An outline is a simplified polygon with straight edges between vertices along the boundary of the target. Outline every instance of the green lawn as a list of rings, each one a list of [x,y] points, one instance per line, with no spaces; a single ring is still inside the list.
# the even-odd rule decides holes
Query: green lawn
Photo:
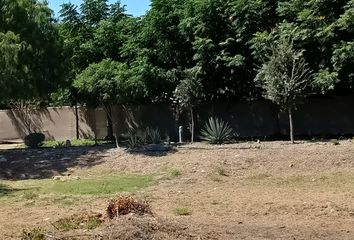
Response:
[[[75,196],[76,195],[108,195],[120,192],[131,192],[150,186],[154,183],[154,177],[150,175],[114,175],[112,176],[104,176],[85,178],[80,179],[58,180],[47,179],[43,180],[4,181],[0,181],[0,199],[8,199],[8,198],[21,196],[26,199],[30,199],[45,195]]]
[[[97,143],[99,145],[108,144],[112,143],[111,141],[99,140],[95,141],[91,139],[72,139],[74,140],[70,140],[71,144],[71,146],[79,147],[86,146],[93,146]],[[42,147],[46,147],[50,148],[57,147],[64,147],[65,145],[65,141],[47,140],[48,141],[44,141]]]

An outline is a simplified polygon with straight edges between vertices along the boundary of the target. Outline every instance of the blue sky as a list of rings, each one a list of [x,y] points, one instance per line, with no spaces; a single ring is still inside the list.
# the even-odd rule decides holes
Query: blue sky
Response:
[[[150,1],[151,0],[121,0],[120,2],[125,5],[126,5],[127,13],[131,14],[135,16],[139,16],[144,15],[147,10],[149,9]],[[82,3],[82,0],[48,0],[49,4],[49,7],[54,11],[56,16],[57,16],[60,9],[61,4],[70,2],[74,4],[79,5]],[[109,0],[110,3],[116,2],[116,0]]]

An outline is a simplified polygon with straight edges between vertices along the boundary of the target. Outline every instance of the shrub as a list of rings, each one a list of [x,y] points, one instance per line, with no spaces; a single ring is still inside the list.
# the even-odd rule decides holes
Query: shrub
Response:
[[[160,144],[162,142],[161,135],[159,129],[155,128],[153,128],[147,127],[145,131],[146,141],[147,144]]]
[[[41,133],[32,133],[28,135],[24,138],[24,141],[25,145],[31,148],[38,148],[42,143],[45,139],[45,135]]]
[[[340,145],[339,141],[336,139],[331,139],[330,142],[335,146]]]
[[[141,202],[130,197],[124,196],[120,196],[120,197],[113,199],[111,199],[107,208],[107,214],[110,219],[112,219],[117,216],[122,215],[126,215],[130,213],[133,213],[141,215],[147,214],[151,214],[151,208],[149,204],[145,202]]]
[[[226,141],[230,140],[232,138],[233,134],[233,130],[228,123],[220,119],[211,117],[205,125],[204,130],[202,130],[201,135],[202,133],[201,139],[207,141],[212,144],[222,144]]]
[[[97,213],[85,213],[83,214],[78,214],[67,218],[63,218],[54,223],[54,226],[62,231],[68,231],[76,229],[89,229],[89,230],[97,228],[102,222],[102,214]]]
[[[130,129],[127,135],[127,144],[128,148],[133,149],[139,148],[140,147],[144,145],[146,141],[145,138],[144,134],[139,134],[135,131]]]
[[[23,229],[21,236],[21,240],[42,240],[46,239],[45,234],[44,234],[42,229],[38,228],[32,228],[34,229],[24,230]]]

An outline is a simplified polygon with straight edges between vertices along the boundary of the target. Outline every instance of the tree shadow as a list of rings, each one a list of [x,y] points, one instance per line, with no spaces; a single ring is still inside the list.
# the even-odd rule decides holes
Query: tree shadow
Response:
[[[66,174],[70,168],[76,167],[85,168],[90,168],[103,163],[105,154],[111,147],[109,146],[98,146],[94,147],[74,147],[53,149],[51,148],[29,149],[22,149],[0,150],[0,154],[7,160],[0,162],[0,179],[7,180],[43,179]]]
[[[161,157],[173,154],[177,152],[178,151],[175,147],[171,146],[157,145],[153,147],[144,147],[136,149],[126,149],[126,152],[132,155],[142,155],[152,157]]]
[[[47,139],[54,139],[53,135],[50,135],[48,131],[43,131],[44,119],[48,120],[53,123],[55,123],[51,116],[47,108],[30,109],[24,108],[20,108],[16,109],[11,109],[6,112],[16,130],[21,138],[23,138],[27,135],[34,132],[43,132],[46,136]]]
[[[12,188],[6,185],[0,183],[0,198],[5,196],[10,195],[16,191],[19,191],[17,190]]]

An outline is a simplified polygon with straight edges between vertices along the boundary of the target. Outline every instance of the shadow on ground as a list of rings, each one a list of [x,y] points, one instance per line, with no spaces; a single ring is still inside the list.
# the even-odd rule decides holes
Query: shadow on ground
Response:
[[[31,149],[20,149],[0,150],[0,156],[4,159],[0,163],[0,180],[14,180],[37,179],[41,179],[50,178],[57,175],[61,175],[67,172],[70,168],[74,167],[89,168],[100,164],[103,162],[103,158],[107,150],[111,149],[111,146],[100,146],[96,147],[76,147],[52,149],[53,148]],[[0,189],[1,193],[9,190],[4,189]]]
[[[152,157],[161,157],[176,153],[177,151],[178,150],[174,147],[169,145],[157,144],[149,144],[151,145],[147,145],[140,148],[134,149],[126,149],[126,152],[132,155],[142,155]]]

